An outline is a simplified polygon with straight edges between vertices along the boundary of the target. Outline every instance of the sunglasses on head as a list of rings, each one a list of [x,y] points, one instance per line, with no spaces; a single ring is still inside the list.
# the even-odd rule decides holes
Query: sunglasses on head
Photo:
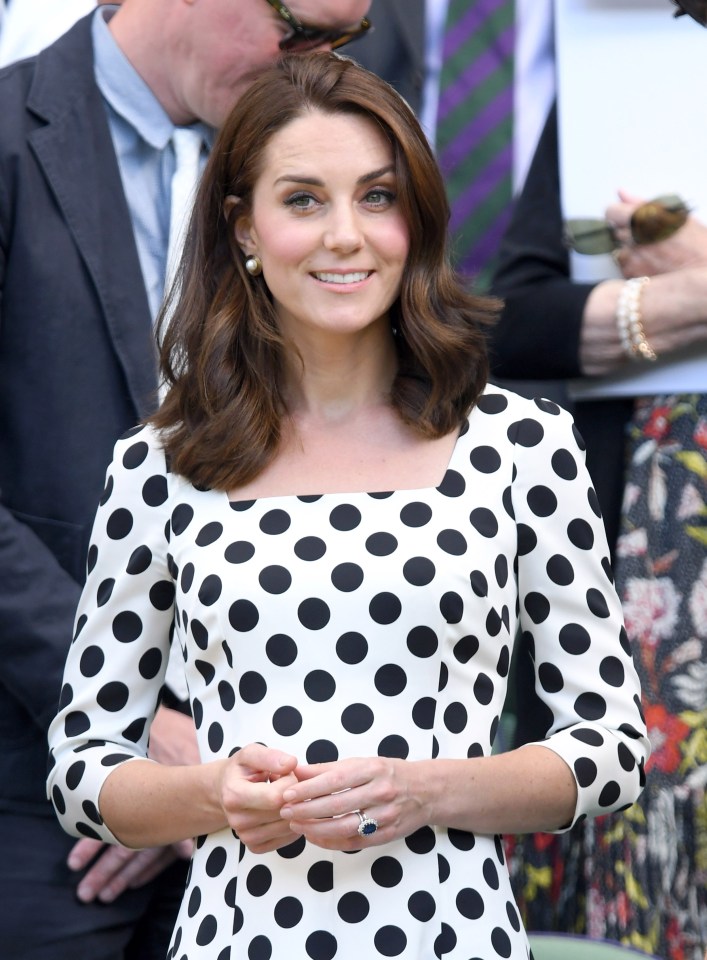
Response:
[[[704,27],[707,27],[707,0],[673,0],[673,3],[679,8],[675,12],[674,16],[679,17],[687,14]]]
[[[328,45],[333,49],[337,49],[366,34],[371,28],[371,21],[364,17],[357,26],[346,29],[322,28],[307,26],[299,21],[286,5],[278,0],[266,0],[269,4],[290,27],[289,33],[280,41],[279,46],[281,50],[289,52],[304,52],[315,49],[324,45]]]
[[[637,206],[630,219],[631,238],[636,245],[654,243],[667,239],[683,226],[690,212],[684,201],[678,195],[666,195]],[[581,254],[594,255],[610,253],[621,246],[616,236],[614,227],[606,220],[585,218],[572,218],[564,222],[564,242],[567,247]]]

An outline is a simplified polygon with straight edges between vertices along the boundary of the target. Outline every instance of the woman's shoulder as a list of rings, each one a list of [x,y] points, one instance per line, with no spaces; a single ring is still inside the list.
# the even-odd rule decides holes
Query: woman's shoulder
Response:
[[[138,424],[123,434],[115,444],[113,462],[115,467],[121,466],[127,470],[136,470],[140,467],[140,473],[146,469],[164,474],[169,473],[169,467],[164,448],[161,432],[157,430],[150,424]]]
[[[528,419],[536,419],[540,422],[550,422],[554,419],[565,420],[572,417],[564,408],[554,401],[546,398],[539,394],[533,397],[524,396],[509,389],[488,383],[479,398],[471,416],[477,412],[484,416],[497,416],[503,420],[513,421]]]

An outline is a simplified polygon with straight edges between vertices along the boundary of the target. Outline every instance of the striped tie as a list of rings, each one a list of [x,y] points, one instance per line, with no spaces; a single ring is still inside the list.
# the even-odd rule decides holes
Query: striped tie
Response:
[[[450,227],[454,240],[453,249],[455,262],[465,274],[476,278],[476,286],[482,290],[488,287],[496,252],[509,220],[512,194],[513,55],[515,36],[513,0],[450,0],[444,39],[437,132],[437,152],[444,175],[452,211]]]

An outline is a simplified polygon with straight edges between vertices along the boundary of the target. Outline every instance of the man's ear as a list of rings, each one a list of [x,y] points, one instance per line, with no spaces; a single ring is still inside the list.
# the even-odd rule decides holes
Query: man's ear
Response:
[[[246,255],[255,252],[255,244],[252,234],[252,226],[250,214],[243,213],[236,216],[235,223],[235,237],[242,251]],[[229,195],[225,198],[224,205],[224,214],[227,219],[231,219],[232,215],[232,211],[243,204],[239,197],[233,195]]]

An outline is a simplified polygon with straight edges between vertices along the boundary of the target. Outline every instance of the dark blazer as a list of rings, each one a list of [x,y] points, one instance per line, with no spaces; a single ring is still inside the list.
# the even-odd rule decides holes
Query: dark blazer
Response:
[[[94,81],[90,20],[88,16],[36,58],[11,65],[0,73],[0,566],[0,809],[51,813],[44,794],[47,755],[46,730],[56,710],[67,649],[84,571],[90,527],[115,439],[149,411],[156,383],[156,363],[149,310],[129,215],[103,103]]]
[[[505,304],[499,323],[493,330],[490,348],[493,374],[498,378],[572,378],[581,376],[579,357],[580,335],[583,311],[593,284],[571,282],[569,256],[562,240],[561,190],[556,106],[549,115],[522,192],[516,203],[512,219],[501,246],[497,270],[493,282],[493,292],[504,298]],[[604,517],[610,547],[613,551],[618,530],[624,479],[625,429],[633,409],[632,400],[620,398],[577,402],[571,408],[587,446],[587,464],[595,486]]]
[[[372,0],[369,14],[374,29],[362,39],[354,43],[343,51],[392,84],[407,101],[415,112],[419,113],[422,102],[425,64],[424,38],[425,22],[425,0]]]

